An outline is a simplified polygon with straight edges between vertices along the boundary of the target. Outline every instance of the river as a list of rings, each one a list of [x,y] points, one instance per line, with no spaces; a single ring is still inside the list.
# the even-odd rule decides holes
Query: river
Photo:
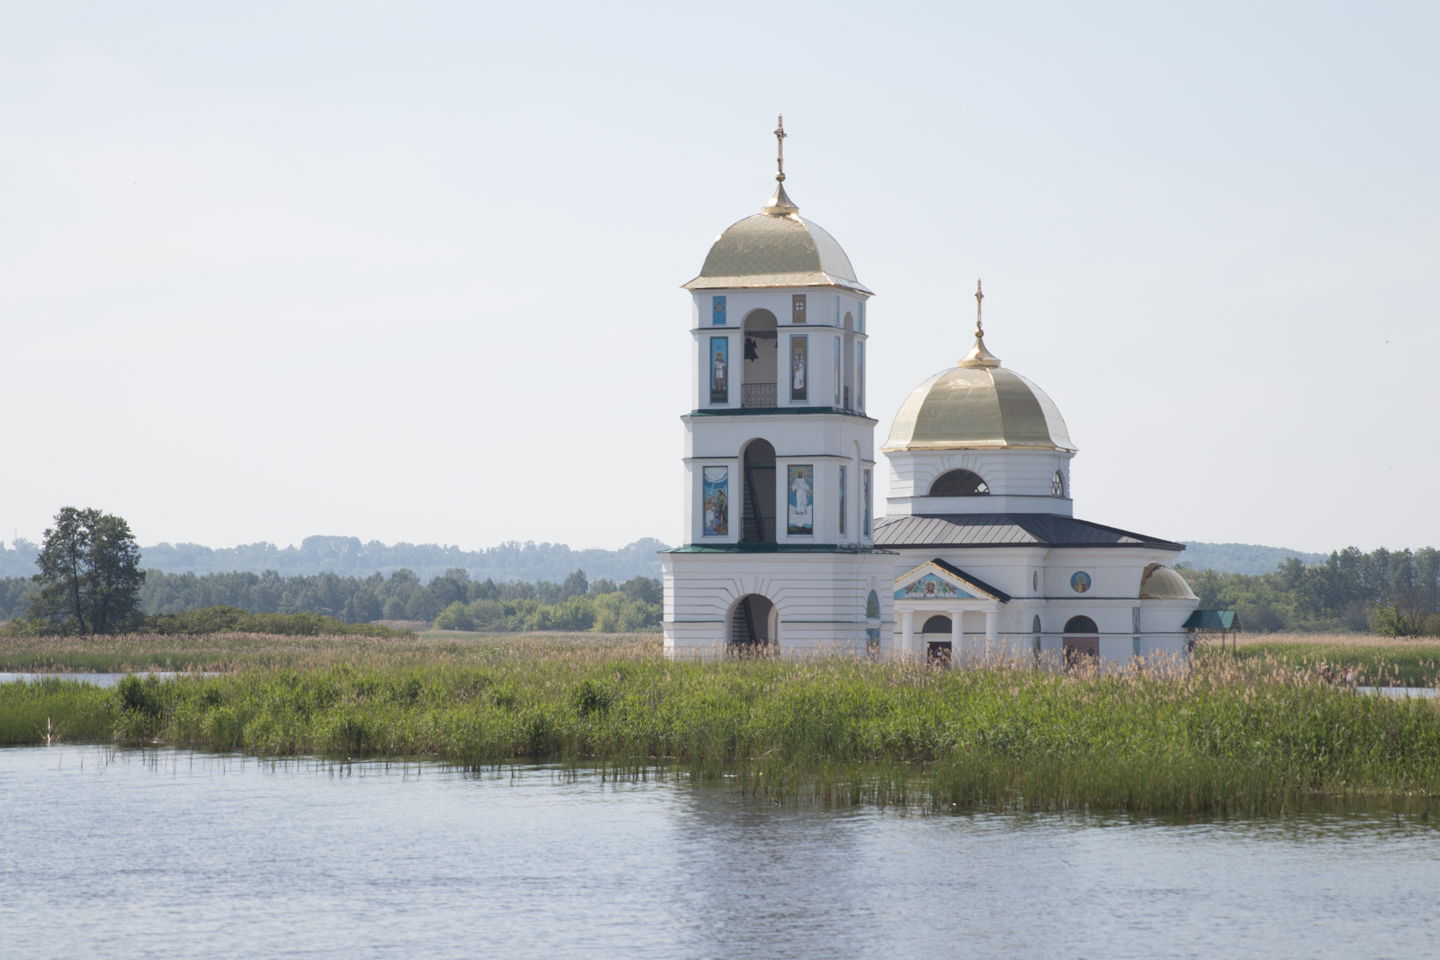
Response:
[[[903,814],[895,811],[795,809],[739,796],[733,789],[676,782],[604,783],[599,776],[525,766],[477,777],[436,764],[269,762],[199,753],[55,746],[0,748],[0,957],[416,957],[832,958],[1415,957],[1440,955],[1440,831],[1420,819],[1362,815],[1192,822],[1079,815]]]

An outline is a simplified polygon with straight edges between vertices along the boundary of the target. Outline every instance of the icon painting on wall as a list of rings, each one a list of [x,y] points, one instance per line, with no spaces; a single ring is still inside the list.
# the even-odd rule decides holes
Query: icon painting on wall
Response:
[[[712,298],[713,304],[713,312],[712,321],[714,325],[726,325],[726,296],[715,296]]]
[[[703,474],[704,536],[728,536],[728,467],[718,467],[704,467]]]
[[[808,362],[808,337],[804,335],[796,335],[790,337],[791,355],[790,373],[791,377],[791,401],[804,401],[808,399],[807,386]]]
[[[723,403],[728,401],[728,337],[711,337],[710,342],[710,402],[715,403]]]
[[[1092,580],[1089,574],[1082,571],[1074,573],[1070,579],[1070,583],[1072,590],[1078,593],[1083,593],[1088,592],[1092,585]]]
[[[792,465],[787,466],[788,509],[787,514],[787,532],[792,535],[813,535],[813,465]]]

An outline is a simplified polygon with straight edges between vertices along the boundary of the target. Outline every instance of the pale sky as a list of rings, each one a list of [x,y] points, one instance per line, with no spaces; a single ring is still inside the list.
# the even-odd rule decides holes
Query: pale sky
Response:
[[[814,4],[44,4],[0,3],[0,395],[7,459],[0,477],[0,535],[37,538],[61,505],[93,506],[127,517],[141,542],[291,543],[317,533],[486,547],[511,538],[613,548],[643,536],[681,541],[682,427],[689,398],[689,281],[723,228],[756,211],[772,190],[775,114],[786,114],[787,189],[803,214],[837,237],[870,289],[870,405],[879,449],[907,392],[969,349],[975,278],[985,279],[988,347],[1055,399],[1080,450],[1072,471],[1078,517],[1173,539],[1261,543],[1305,550],[1440,544],[1440,380],[1440,6],[1432,4]]]

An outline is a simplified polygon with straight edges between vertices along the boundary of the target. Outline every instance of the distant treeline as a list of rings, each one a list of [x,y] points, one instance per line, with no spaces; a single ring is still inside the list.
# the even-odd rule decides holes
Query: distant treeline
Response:
[[[1244,630],[1252,632],[1299,631],[1376,631],[1394,635],[1440,635],[1440,552],[1430,547],[1392,552],[1383,548],[1367,553],[1352,547],[1331,554],[1323,563],[1307,565],[1294,557],[1280,564],[1273,572],[1259,575],[1224,573],[1209,569],[1197,570],[1183,562],[1177,566],[1200,599],[1202,609],[1236,609]]]
[[[274,571],[207,574],[203,576],[148,571],[140,593],[141,609],[148,615],[176,614],[216,607],[230,607],[253,614],[313,613],[352,624],[381,620],[434,621],[448,608],[458,604],[466,613],[450,612],[451,628],[496,630],[559,629],[641,630],[659,626],[662,588],[659,580],[636,576],[620,584],[603,577],[591,582],[583,570],[575,570],[561,582],[474,580],[465,569],[453,568],[425,584],[412,570],[401,569],[386,577],[378,573],[363,578],[326,573],[310,576],[283,576]],[[0,620],[23,617],[35,584],[27,577],[0,579]]]
[[[150,570],[201,575],[214,573],[274,571],[283,577],[332,573],[342,576],[365,577],[376,572],[389,574],[405,568],[427,582],[451,569],[467,569],[474,580],[515,581],[560,580],[576,569],[586,569],[592,576],[622,582],[636,576],[659,577],[660,567],[657,553],[668,545],[648,537],[615,550],[575,550],[564,544],[509,542],[484,550],[468,551],[450,545],[397,543],[392,545],[340,536],[314,536],[303,539],[301,545],[282,548],[267,542],[217,549],[194,544],[162,543],[141,548],[141,567]],[[0,578],[33,575],[39,545],[18,538],[9,550],[0,542]]]

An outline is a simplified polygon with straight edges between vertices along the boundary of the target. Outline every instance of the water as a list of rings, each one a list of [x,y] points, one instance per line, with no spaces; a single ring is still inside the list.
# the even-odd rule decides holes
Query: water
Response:
[[[26,673],[0,672],[0,683],[23,681],[28,682],[49,678],[92,684],[105,688],[114,687],[127,673]],[[161,671],[140,672],[136,676],[147,677],[153,676],[162,680],[172,679],[179,675],[175,672]],[[222,676],[220,672],[205,672],[203,676]]]
[[[1238,957],[1417,957],[1440,951],[1440,832],[1423,822],[1385,817],[1333,817],[1187,824],[1079,816],[923,815],[786,808],[737,796],[733,790],[676,783],[611,784],[534,767],[476,777],[435,765],[281,763],[172,751],[141,753],[68,746],[0,749],[0,957],[559,957]]]

